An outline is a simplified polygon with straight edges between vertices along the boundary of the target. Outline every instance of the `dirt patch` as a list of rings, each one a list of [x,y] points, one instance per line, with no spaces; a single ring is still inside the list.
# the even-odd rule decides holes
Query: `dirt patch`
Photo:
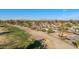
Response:
[[[51,49],[52,48],[75,48],[75,47],[69,44],[68,44],[60,39],[56,38],[45,33],[40,31],[36,31],[26,27],[16,26],[17,27],[28,32],[29,33],[35,38],[40,37],[45,39],[48,46],[47,47]],[[54,33],[54,35],[55,35],[55,34]]]

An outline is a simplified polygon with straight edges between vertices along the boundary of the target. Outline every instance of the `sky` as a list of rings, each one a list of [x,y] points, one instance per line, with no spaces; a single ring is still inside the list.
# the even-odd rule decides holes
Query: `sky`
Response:
[[[50,19],[48,20],[58,19],[62,19],[60,20],[65,19],[65,20],[72,19],[77,19],[78,21],[79,17],[79,9],[0,9],[0,19],[26,19],[29,20],[27,19],[32,20],[36,19],[34,20],[38,19],[36,20],[41,19],[48,19],[46,20]]]

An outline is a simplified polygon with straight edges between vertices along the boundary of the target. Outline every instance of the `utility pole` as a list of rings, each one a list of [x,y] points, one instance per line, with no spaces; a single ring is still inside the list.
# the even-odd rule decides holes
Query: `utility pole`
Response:
[[[64,9],[63,11],[61,24],[60,32],[61,40],[65,39],[64,38],[64,24],[65,14],[64,14],[66,10]]]

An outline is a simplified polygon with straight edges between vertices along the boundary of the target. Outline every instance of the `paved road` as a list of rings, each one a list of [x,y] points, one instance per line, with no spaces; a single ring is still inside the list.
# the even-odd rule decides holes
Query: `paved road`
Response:
[[[52,48],[59,49],[57,48],[61,49],[65,49],[64,48],[66,49],[69,48],[70,49],[74,49],[75,47],[63,41],[58,38],[57,37],[56,39],[54,34],[51,36],[43,32],[39,31],[33,30],[29,28],[16,25],[15,26],[27,32],[32,35],[33,38],[39,38],[37,37],[44,38],[46,40],[47,48],[52,49]],[[53,35],[54,35],[54,36],[53,37]]]

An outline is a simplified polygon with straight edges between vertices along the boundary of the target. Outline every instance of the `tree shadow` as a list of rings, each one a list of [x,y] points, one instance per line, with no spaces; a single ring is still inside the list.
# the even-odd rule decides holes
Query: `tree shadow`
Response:
[[[11,32],[1,32],[0,35],[2,35],[10,33]]]
[[[42,49],[43,47],[42,42],[41,42],[37,40],[35,41],[33,41],[35,42],[31,44],[27,47],[25,48],[28,49]]]

